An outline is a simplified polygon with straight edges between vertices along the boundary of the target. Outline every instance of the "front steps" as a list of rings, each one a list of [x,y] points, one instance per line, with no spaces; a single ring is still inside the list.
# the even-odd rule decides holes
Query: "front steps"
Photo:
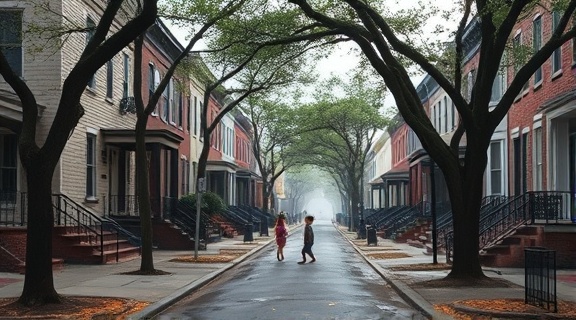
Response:
[[[173,223],[163,221],[153,223],[153,239],[154,244],[158,249],[169,250],[193,250],[195,247],[195,241],[190,235]],[[203,242],[199,242],[199,250],[205,250],[206,246]]]
[[[0,272],[7,272],[25,274],[26,247],[26,235],[27,229],[24,227],[8,227],[4,228],[0,228]],[[53,271],[58,271],[64,269],[64,259],[54,258],[52,260],[52,265]]]
[[[509,267],[520,268],[524,267],[524,249],[528,247],[541,246],[543,245],[543,235],[544,231],[542,226],[522,226],[513,234],[505,238],[498,243],[485,249],[480,252],[480,260],[482,265],[488,267]]]
[[[105,231],[103,235],[103,241],[96,237],[77,232],[76,228],[55,226],[53,238],[53,257],[62,259],[67,263],[90,264],[101,264],[112,263],[131,260],[140,256],[140,248],[132,245],[126,240],[119,238],[117,234]]]

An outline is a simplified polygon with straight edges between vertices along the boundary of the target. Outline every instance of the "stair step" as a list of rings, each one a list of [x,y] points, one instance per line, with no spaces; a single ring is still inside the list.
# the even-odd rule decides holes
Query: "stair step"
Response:
[[[499,245],[495,245],[485,249],[486,253],[497,254],[508,254],[510,251],[510,247],[509,245],[505,245],[501,244]]]
[[[518,245],[522,243],[523,237],[519,236],[511,236],[504,239],[503,239],[501,244],[506,245]]]

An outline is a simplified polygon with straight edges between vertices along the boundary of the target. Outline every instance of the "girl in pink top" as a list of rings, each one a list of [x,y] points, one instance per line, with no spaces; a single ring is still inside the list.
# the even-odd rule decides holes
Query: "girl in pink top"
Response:
[[[274,228],[275,232],[276,241],[278,248],[277,253],[277,257],[278,261],[280,261],[284,260],[283,251],[283,249],[286,243],[286,237],[288,236],[288,232],[287,228],[285,224],[285,220],[284,216],[280,215],[277,220]]]

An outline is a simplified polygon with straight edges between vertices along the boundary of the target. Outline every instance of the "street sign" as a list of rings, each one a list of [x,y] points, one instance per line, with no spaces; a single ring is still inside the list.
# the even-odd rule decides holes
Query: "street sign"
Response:
[[[198,186],[199,192],[204,192],[206,191],[206,187],[205,178],[199,178],[198,181]]]

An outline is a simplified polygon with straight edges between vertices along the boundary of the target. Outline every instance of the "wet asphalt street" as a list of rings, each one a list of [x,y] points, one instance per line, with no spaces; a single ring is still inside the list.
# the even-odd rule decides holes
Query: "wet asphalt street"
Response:
[[[279,262],[276,258],[276,247],[271,245],[235,268],[225,273],[217,280],[182,300],[156,318],[161,320],[176,319],[308,319],[425,319],[425,317],[402,300],[392,288],[374,271],[339,233],[329,221],[316,221],[313,225],[315,240],[313,250],[318,262],[298,266],[303,240],[301,229],[289,237],[284,251],[285,261]]]

